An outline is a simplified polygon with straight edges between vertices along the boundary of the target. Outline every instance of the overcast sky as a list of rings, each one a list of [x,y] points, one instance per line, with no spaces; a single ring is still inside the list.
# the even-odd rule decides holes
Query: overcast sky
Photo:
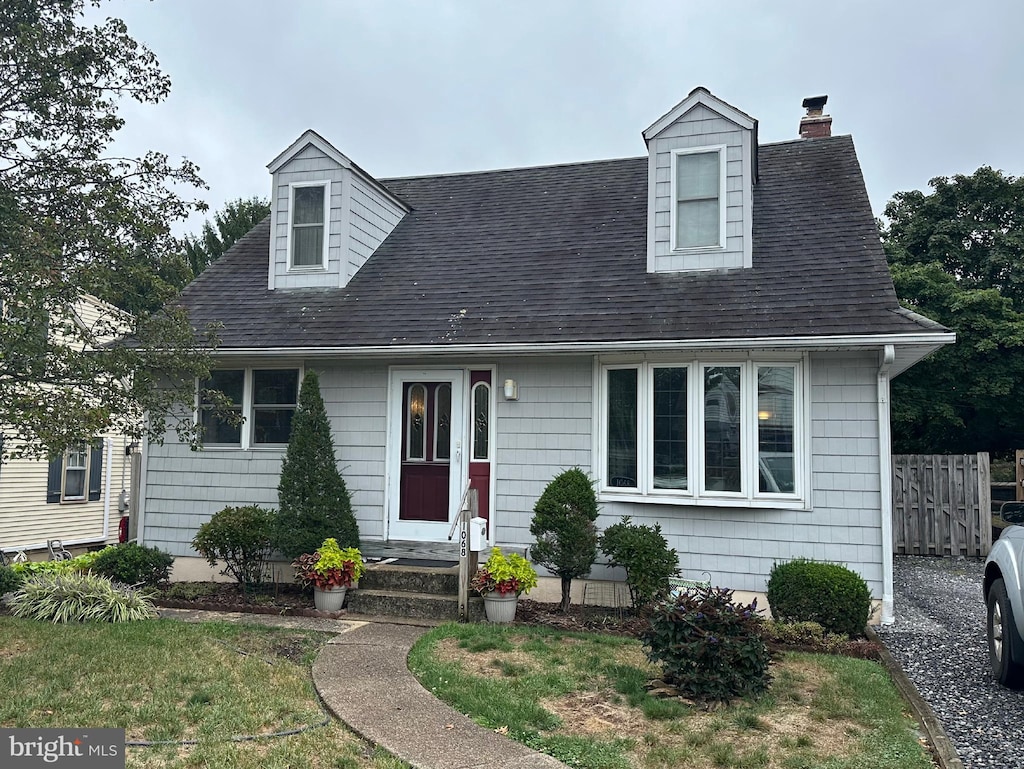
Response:
[[[896,190],[926,189],[930,177],[972,172],[985,163],[1015,176],[1024,175],[1024,3],[1019,0],[896,0],[731,2],[570,0],[485,2],[481,0],[364,1],[334,0],[111,0],[100,13],[125,19],[132,35],[152,49],[172,81],[172,95],[159,106],[126,105],[119,149],[139,153],[152,148],[197,162],[211,190],[201,194],[214,210],[235,197],[270,196],[269,161],[311,127],[376,178],[526,166],[644,155],[641,132],[699,85],[758,120],[761,143],[796,138],[803,97],[828,93],[834,134],[853,134],[876,215]],[[189,222],[185,231],[197,231],[204,216]]]

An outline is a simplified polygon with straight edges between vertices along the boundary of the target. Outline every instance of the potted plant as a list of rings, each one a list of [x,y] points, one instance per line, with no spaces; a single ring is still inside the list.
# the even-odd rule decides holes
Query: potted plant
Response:
[[[312,585],[314,590],[314,604],[317,609],[323,611],[339,611],[343,605],[347,589],[365,573],[365,566],[359,549],[352,547],[342,549],[335,538],[327,538],[314,553],[300,555],[293,564],[296,580],[304,585]]]
[[[513,621],[519,595],[530,591],[538,583],[536,571],[524,557],[515,553],[505,556],[499,547],[494,547],[489,558],[479,569],[471,580],[470,586],[483,597],[487,619],[496,623],[508,623]]]

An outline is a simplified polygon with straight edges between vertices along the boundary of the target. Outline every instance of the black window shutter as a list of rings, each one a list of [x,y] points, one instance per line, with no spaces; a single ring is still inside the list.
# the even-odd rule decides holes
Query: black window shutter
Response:
[[[63,455],[53,459],[49,462],[46,501],[48,503],[56,503],[60,502],[63,471]]]
[[[100,499],[102,490],[103,451],[104,445],[102,441],[92,446],[90,459],[89,470],[88,501],[95,501]]]

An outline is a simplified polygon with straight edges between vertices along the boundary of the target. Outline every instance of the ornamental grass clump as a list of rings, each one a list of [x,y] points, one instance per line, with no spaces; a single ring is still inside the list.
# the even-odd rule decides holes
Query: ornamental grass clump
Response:
[[[653,608],[649,629],[640,634],[649,658],[662,666],[664,680],[685,696],[706,701],[727,701],[735,697],[757,695],[767,690],[771,680],[769,671],[770,653],[762,639],[756,601],[746,605],[733,602],[733,590],[707,587],[689,590],[668,601],[660,602]]]
[[[478,570],[470,582],[470,587],[481,595],[496,592],[503,596],[512,593],[516,595],[527,593],[538,584],[536,571],[524,557],[516,553],[505,556],[499,547],[494,547],[489,558]]]
[[[304,586],[312,586],[325,591],[337,587],[349,587],[365,573],[365,565],[359,549],[354,547],[341,548],[335,538],[327,538],[315,552],[301,555],[292,565],[295,569],[295,578]]]
[[[11,611],[16,617],[59,623],[92,621],[113,622],[127,622],[153,618],[157,616],[156,610],[148,597],[134,588],[114,583],[105,577],[86,573],[44,573],[30,576],[15,593],[10,605]]]

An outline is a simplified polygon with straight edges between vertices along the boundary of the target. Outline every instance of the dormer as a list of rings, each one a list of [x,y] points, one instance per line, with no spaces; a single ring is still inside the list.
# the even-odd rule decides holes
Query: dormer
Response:
[[[308,130],[268,165],[272,178],[272,224],[269,252],[268,288],[343,288],[407,213],[410,208],[313,130]]]
[[[648,190],[648,272],[673,272],[743,268],[752,266],[752,187],[756,183],[757,121],[712,95],[706,88],[699,87],[642,133],[649,150]]]

